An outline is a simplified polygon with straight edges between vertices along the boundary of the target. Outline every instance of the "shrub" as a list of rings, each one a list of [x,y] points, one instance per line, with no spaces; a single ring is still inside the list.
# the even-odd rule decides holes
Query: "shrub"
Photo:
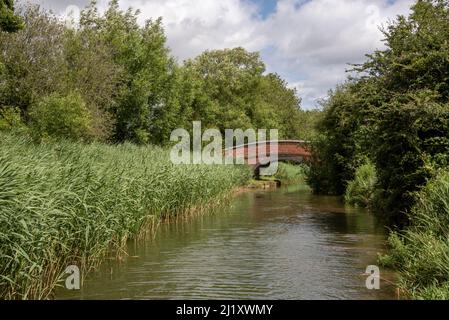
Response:
[[[22,131],[26,130],[26,127],[21,118],[20,111],[18,108],[10,107],[5,107],[2,109],[0,109],[0,131]]]
[[[383,256],[379,259],[382,264],[396,268],[399,273],[399,285],[408,292],[411,297],[427,299],[444,299],[449,297],[449,181],[449,172],[442,172],[427,183],[425,187],[415,195],[416,201],[409,215],[412,225],[400,233],[394,233],[390,235],[388,243],[390,248],[388,255]]]
[[[413,193],[419,191],[433,175],[433,170],[428,164],[430,158],[443,160],[443,155],[449,153],[449,104],[443,104],[435,102],[436,98],[431,91],[421,91],[415,93],[401,96],[386,104],[379,111],[376,132],[372,138],[372,157],[375,164],[378,176],[378,182],[381,192],[382,205],[381,209],[384,216],[389,217],[398,225],[408,224],[405,213],[413,207],[415,200]]]
[[[36,104],[31,107],[29,114],[31,125],[32,134],[37,140],[48,139],[58,139],[63,138],[77,140],[75,139],[87,140],[91,135],[90,130],[91,120],[91,116],[84,102],[79,94],[75,93],[71,93],[65,96],[54,94],[44,98]]]
[[[297,165],[289,163],[279,163],[278,166],[278,170],[275,176],[275,178],[281,180],[283,184],[290,184],[302,182],[304,178],[304,174],[307,169],[304,165]]]
[[[369,206],[372,200],[375,193],[375,189],[377,181],[375,165],[368,161],[362,165],[356,170],[354,179],[348,183],[345,195],[345,200],[348,204],[365,207]]]

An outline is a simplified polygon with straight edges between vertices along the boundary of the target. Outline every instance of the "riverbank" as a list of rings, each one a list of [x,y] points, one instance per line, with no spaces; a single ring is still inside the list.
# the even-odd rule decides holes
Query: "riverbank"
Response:
[[[403,230],[391,233],[388,240],[389,250],[387,255],[381,257],[380,261],[383,265],[391,267],[399,272],[398,287],[412,299],[441,300],[449,299],[449,193],[449,171],[442,170],[420,190],[415,194],[416,202],[409,213],[410,225]]]
[[[252,174],[247,166],[174,165],[170,162],[168,150],[155,147],[140,147],[129,144],[113,146],[98,143],[86,144],[67,142],[36,145],[26,138],[0,133],[0,231],[2,256],[0,260],[0,296],[5,299],[41,299],[50,298],[67,265],[78,265],[83,276],[96,266],[109,250],[118,250],[124,247],[127,240],[137,236],[163,219],[184,215],[221,201],[235,189],[247,184]]]

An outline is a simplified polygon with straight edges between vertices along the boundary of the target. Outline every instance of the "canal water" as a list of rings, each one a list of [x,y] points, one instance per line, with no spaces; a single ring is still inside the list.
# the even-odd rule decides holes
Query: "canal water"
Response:
[[[57,290],[56,299],[395,299],[394,288],[387,279],[392,277],[381,268],[380,290],[367,290],[365,283],[367,276],[363,275],[367,266],[376,264],[377,254],[383,251],[386,237],[384,227],[377,222],[375,218],[364,210],[346,207],[338,198],[312,195],[306,187],[292,186],[270,191],[256,190],[240,194],[227,206],[205,215],[170,224],[163,224],[158,230],[153,240],[139,243],[130,242],[128,248],[129,256],[122,261],[108,260],[95,272],[89,275],[80,290],[70,291],[62,288]]]

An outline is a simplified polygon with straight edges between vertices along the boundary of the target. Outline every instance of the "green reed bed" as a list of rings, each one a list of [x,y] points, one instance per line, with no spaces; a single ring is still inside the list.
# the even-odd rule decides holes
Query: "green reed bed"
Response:
[[[387,255],[381,257],[380,262],[387,266],[393,267],[398,270],[399,278],[399,286],[409,297],[417,299],[449,299],[449,171],[442,171],[429,181],[425,187],[415,194],[416,202],[409,214],[411,221],[410,226],[400,232],[393,232],[389,238],[389,245],[390,249]]]
[[[245,166],[174,165],[169,161],[169,151],[156,147],[140,147],[129,144],[110,146],[95,143],[88,145],[66,142],[56,144],[36,145],[26,139],[0,133],[0,299],[41,299],[50,297],[66,266],[76,264],[80,267],[83,275],[96,265],[109,249],[121,249],[126,240],[137,236],[141,230],[165,217],[183,214],[222,199],[233,189],[247,183],[251,176],[251,171]]]

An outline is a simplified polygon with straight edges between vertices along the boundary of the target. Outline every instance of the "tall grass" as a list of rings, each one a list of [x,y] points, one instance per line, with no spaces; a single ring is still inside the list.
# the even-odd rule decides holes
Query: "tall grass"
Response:
[[[155,147],[140,147],[129,144],[114,146],[95,144],[84,145],[71,142],[43,145],[35,145],[26,139],[0,133],[0,299],[42,299],[50,297],[64,270],[70,264],[79,265],[83,276],[98,263],[108,250],[121,248],[126,240],[137,236],[141,230],[165,217],[179,215],[221,199],[233,189],[246,183],[251,176],[251,171],[245,166],[174,165],[169,160],[168,151]]]
[[[425,299],[449,299],[449,172],[442,172],[428,183],[416,196],[416,203],[410,212],[411,226],[401,233],[393,233],[389,238],[390,253],[379,260],[384,264],[395,268],[400,272],[399,284],[412,298]]]

